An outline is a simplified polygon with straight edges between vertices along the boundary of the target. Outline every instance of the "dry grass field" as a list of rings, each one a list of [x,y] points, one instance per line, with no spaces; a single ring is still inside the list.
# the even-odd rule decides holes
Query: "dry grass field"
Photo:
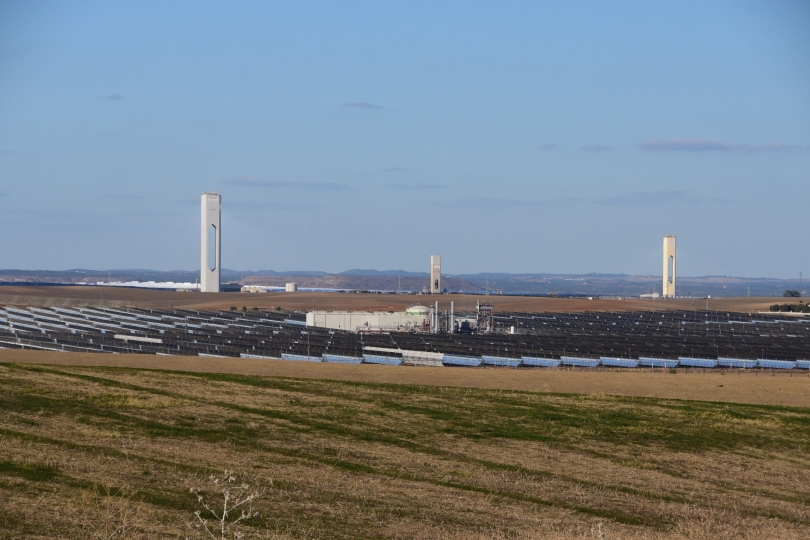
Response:
[[[0,538],[203,538],[188,526],[200,506],[190,488],[200,488],[207,501],[216,499],[217,489],[205,479],[228,468],[267,493],[254,504],[260,515],[242,522],[240,531],[250,538],[752,539],[807,538],[810,531],[810,418],[804,377],[651,373],[601,373],[364,366],[334,366],[265,361],[264,376],[258,363],[246,361],[227,373],[215,363],[189,370],[195,359],[139,357],[167,369],[54,365],[55,356],[62,362],[134,362],[134,356],[57,354],[37,358],[24,352],[2,351],[0,373]],[[672,399],[672,388],[681,386],[683,395],[711,398],[711,389],[765,385],[773,397],[779,387],[794,395],[793,406],[738,403]],[[662,397],[639,397],[644,387],[659,389]],[[639,377],[622,388],[611,375]],[[579,393],[525,392],[514,388],[574,392],[580,379]],[[476,382],[466,378],[473,372],[486,375]]]
[[[95,306],[190,309],[195,310],[228,310],[231,306],[266,309],[280,308],[294,310],[375,310],[403,310],[411,305],[419,303],[426,305],[438,300],[443,310],[449,308],[450,301],[454,301],[457,310],[474,310],[477,301],[493,302],[497,311],[543,312],[556,311],[634,311],[672,309],[706,309],[706,300],[598,300],[530,297],[463,295],[452,294],[439,296],[378,294],[302,292],[290,293],[199,293],[145,290],[141,289],[81,286],[63,287],[25,287],[5,286],[0,289],[0,305],[61,306]],[[740,312],[765,311],[774,303],[798,303],[799,299],[767,298],[726,298],[709,300],[709,310]]]

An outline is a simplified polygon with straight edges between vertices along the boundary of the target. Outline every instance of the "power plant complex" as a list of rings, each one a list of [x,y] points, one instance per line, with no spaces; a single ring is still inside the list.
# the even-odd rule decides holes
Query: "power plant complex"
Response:
[[[0,308],[0,347],[58,351],[126,353],[296,360],[322,362],[453,366],[610,368],[717,368],[810,370],[810,320],[801,313],[738,313],[691,309],[642,311],[613,311],[545,312],[505,311],[496,313],[492,304],[478,300],[474,308],[465,300],[466,310],[455,310],[460,297],[446,297],[450,302],[440,310],[439,297],[424,296],[428,305],[413,305],[402,311],[329,311],[244,308],[227,311],[189,311],[174,309],[134,309],[107,305],[47,308],[7,306]],[[201,196],[201,291],[210,292],[226,291],[230,284],[221,284],[221,195],[208,191]],[[663,239],[663,298],[676,297],[677,262],[676,237],[670,234]],[[441,256],[430,255],[430,283],[424,292],[434,295],[444,293]],[[290,282],[286,290],[294,292],[297,286]]]
[[[0,347],[73,352],[101,352],[291,360],[321,362],[472,367],[555,368],[559,367],[624,369],[647,368],[810,370],[810,319],[773,314],[685,310],[569,312],[496,312],[491,304],[478,301],[474,310],[456,312],[453,301],[442,311],[436,298],[428,306],[414,305],[402,312],[272,310],[193,311],[107,307],[79,307],[23,308],[10,306],[0,307]],[[201,198],[201,291],[218,292],[226,288],[221,283],[221,195],[206,191]],[[675,298],[677,260],[675,235],[663,238],[663,298]],[[443,294],[441,255],[431,255],[429,294]],[[295,283],[287,283],[287,291],[296,291]]]
[[[221,292],[221,215],[222,203],[221,194],[214,192],[203,192],[201,199],[201,269],[200,292]],[[663,286],[662,297],[667,298],[676,298],[676,269],[677,265],[676,244],[676,236],[668,235],[663,238]],[[440,255],[430,255],[430,278],[429,287],[425,290],[432,294],[439,294],[446,292],[442,285],[442,259]],[[247,286],[242,288],[243,292],[262,292],[262,288],[258,286]],[[286,283],[286,292],[294,292],[298,290],[297,283]],[[408,324],[406,319],[401,323]]]

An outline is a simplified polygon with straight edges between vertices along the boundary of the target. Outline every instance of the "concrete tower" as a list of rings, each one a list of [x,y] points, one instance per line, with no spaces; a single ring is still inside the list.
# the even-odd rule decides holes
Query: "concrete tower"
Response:
[[[667,235],[663,240],[663,298],[674,298],[676,295],[676,263],[677,259],[676,252],[676,237],[673,235]]]
[[[221,239],[221,196],[214,192],[203,192],[201,199],[201,292],[220,292]]]
[[[441,260],[441,256],[437,255],[431,255],[430,286],[430,290],[431,294],[438,294],[442,292]]]

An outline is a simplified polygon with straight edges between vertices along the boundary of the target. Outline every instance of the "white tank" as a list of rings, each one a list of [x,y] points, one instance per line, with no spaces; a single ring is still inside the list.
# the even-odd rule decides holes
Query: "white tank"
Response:
[[[406,314],[408,315],[421,316],[425,316],[429,315],[430,311],[429,307],[419,305],[415,305],[410,307],[406,309]]]

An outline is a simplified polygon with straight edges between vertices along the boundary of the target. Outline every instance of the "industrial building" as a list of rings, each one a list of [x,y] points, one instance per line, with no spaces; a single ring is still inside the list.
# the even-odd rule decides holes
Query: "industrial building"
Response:
[[[663,240],[663,292],[662,294],[664,298],[675,298],[676,294],[676,268],[677,264],[676,245],[676,237],[673,235],[667,235]]]
[[[246,285],[241,287],[241,292],[256,293],[262,293],[267,292],[265,288],[261,286],[250,285]]]
[[[432,310],[425,306],[417,305],[409,308],[403,312],[370,312],[358,311],[354,312],[344,311],[315,311],[307,313],[306,322],[308,326],[356,332],[381,332],[392,331],[397,332],[420,331],[426,331],[430,330]]]
[[[200,288],[201,292],[220,292],[221,254],[221,196],[214,192],[203,192],[201,199],[201,273]]]
[[[454,308],[454,302],[450,302],[450,310],[440,311],[438,301],[432,306],[413,305],[403,312],[387,311],[383,312],[347,311],[314,311],[306,314],[306,324],[313,327],[354,332],[371,332],[386,333],[391,332],[446,333],[488,333],[494,331],[493,306],[489,304],[480,302],[475,313],[457,315]]]

